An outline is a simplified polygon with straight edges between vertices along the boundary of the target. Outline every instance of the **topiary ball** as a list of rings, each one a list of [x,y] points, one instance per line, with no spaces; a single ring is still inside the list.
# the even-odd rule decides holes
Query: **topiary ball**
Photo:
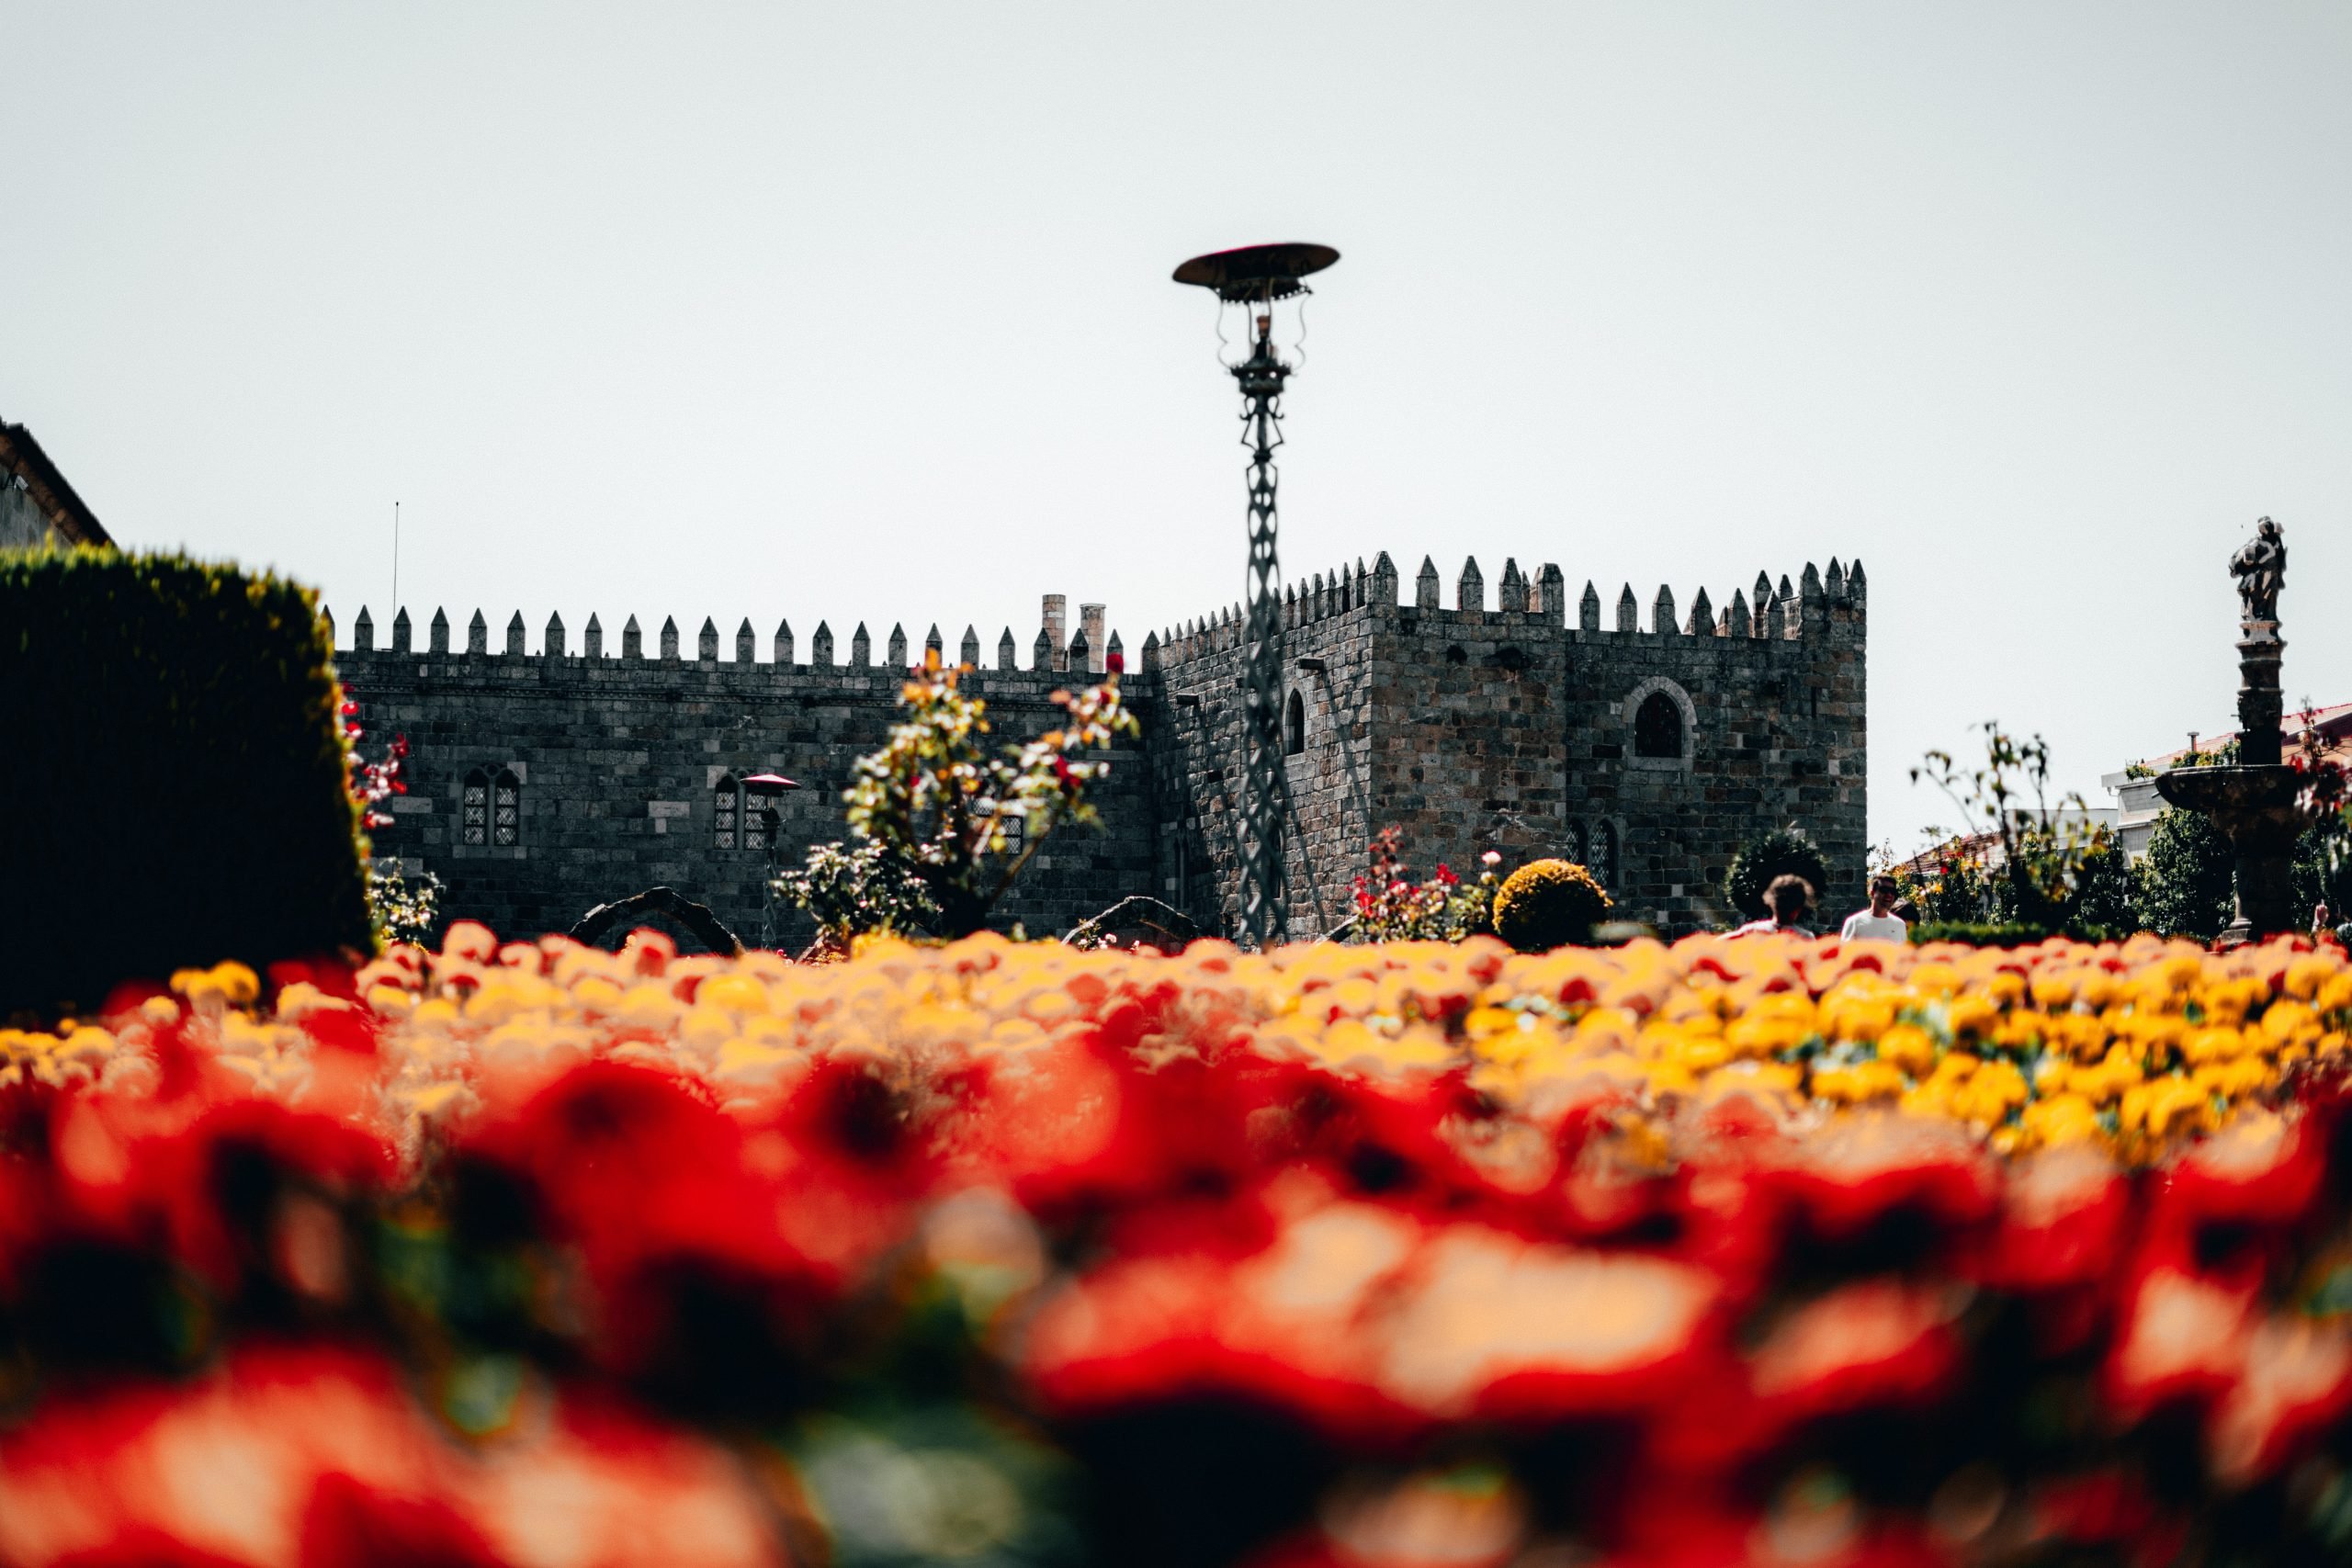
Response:
[[[1553,857],[1528,863],[1508,876],[1496,896],[1493,919],[1497,935],[1519,952],[1542,952],[1562,945],[1589,943],[1594,924],[1611,908],[1611,899],[1585,866]]]

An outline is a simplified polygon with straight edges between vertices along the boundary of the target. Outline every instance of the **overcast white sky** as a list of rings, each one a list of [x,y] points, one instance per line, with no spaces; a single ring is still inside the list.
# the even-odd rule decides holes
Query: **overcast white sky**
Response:
[[[2338,4],[1561,5],[133,6],[0,0],[0,132],[10,195],[0,249],[0,416],[28,423],[119,540],[272,566],[321,586],[345,627],[363,602],[390,624],[391,503],[405,519],[400,592],[417,617],[548,620],[737,625],[852,627],[1035,632],[1040,592],[1105,601],[1126,639],[1238,596],[1243,556],[1241,455],[1204,297],[1167,281],[1190,253],[1278,237],[1338,245],[1290,406],[1282,547],[1292,577],[1388,548],[1407,579],[1430,552],[1450,585],[1469,552],[1494,582],[1506,558],[1679,601],[1859,554],[1871,575],[1871,830],[1905,842],[1948,813],[1905,770],[1984,717],[2048,735],[2070,785],[2232,722],[2233,601],[2222,562],[2264,512],[2288,530],[2288,696],[2352,699],[2352,7]]]

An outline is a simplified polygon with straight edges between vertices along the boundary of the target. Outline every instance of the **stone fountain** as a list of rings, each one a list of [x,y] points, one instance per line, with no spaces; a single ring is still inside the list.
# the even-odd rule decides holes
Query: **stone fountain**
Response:
[[[2230,843],[2235,863],[2236,915],[2220,940],[2225,948],[2299,927],[2290,880],[2294,841],[2312,820],[2299,772],[2282,763],[2282,698],[2279,673],[2284,647],[2276,608],[2288,557],[2278,525],[2264,516],[2254,537],[2230,561],[2242,603],[2239,697],[2240,758],[2236,767],[2181,767],[2161,773],[2155,781],[2158,793],[2171,805],[2204,814]]]

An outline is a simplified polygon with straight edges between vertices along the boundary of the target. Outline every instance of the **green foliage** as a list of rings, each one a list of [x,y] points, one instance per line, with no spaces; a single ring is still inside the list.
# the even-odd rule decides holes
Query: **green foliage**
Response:
[[[1893,873],[1898,886],[1898,898],[1909,900],[1924,922],[1982,922],[1994,906],[1994,893],[1981,859],[1968,850],[1962,841],[1947,843],[1933,870],[1920,874],[1903,868]]]
[[[401,942],[425,944],[438,926],[440,900],[446,889],[437,877],[428,871],[411,880],[399,870],[395,861],[372,865],[368,873],[367,896],[370,922],[380,944]]]
[[[2299,909],[2307,914],[2322,903],[2328,906],[2334,922],[2340,923],[2352,917],[2352,844],[2348,844],[2345,823],[2340,817],[2329,817],[2299,837],[2290,871],[2292,887]]]
[[[1747,842],[1736,854],[1724,875],[1724,897],[1747,919],[1764,919],[1770,913],[1763,900],[1764,890],[1781,874],[1796,874],[1813,886],[1816,899],[1826,893],[1829,874],[1826,858],[1805,835],[1793,829],[1771,830]]]
[[[2127,765],[2123,775],[2128,779],[2154,778],[2163,772],[2179,768],[2234,766],[2241,761],[2241,742],[2234,737],[2211,750],[2193,747],[2170,761],[2164,769],[2159,769],[2145,761],[2135,761]]]
[[[939,913],[922,877],[881,843],[868,840],[854,844],[824,843],[812,846],[801,870],[785,874],[776,884],[779,895],[812,914],[826,944],[844,951],[854,937],[866,933],[910,934],[930,929]]]
[[[923,929],[950,939],[982,930],[990,911],[1050,833],[1063,825],[1095,826],[1100,815],[1086,795],[1110,766],[1087,756],[1140,730],[1121,699],[1115,675],[1083,694],[1053,694],[1068,722],[1026,744],[989,750],[985,703],[958,691],[959,670],[943,669],[933,652],[903,687],[899,705],[907,712],[882,748],[858,761],[846,799],[848,827],[858,847],[818,846],[804,871],[778,879],[777,891],[827,922],[827,911],[848,922],[847,931]],[[910,895],[910,879],[922,889],[920,900]]]
[[[2225,838],[2199,813],[2173,807],[2160,814],[2152,828],[2147,852],[2137,866],[2134,905],[2140,926],[2161,934],[2189,937],[2210,942],[2228,924],[2234,912],[2233,860]]]
[[[1442,862],[1427,882],[1415,882],[1402,859],[1403,829],[1392,824],[1377,832],[1370,842],[1370,864],[1367,874],[1354,879],[1352,890],[1353,914],[1346,928],[1347,940],[1355,942],[1402,941],[1464,941],[1469,936],[1491,931],[1499,854],[1490,850],[1482,856],[1482,874],[1476,882],[1465,884]]]
[[[1962,773],[1950,753],[1930,750],[1910,777],[1934,782],[1962,813],[1963,838],[1984,832],[2000,846],[1996,863],[1985,870],[1992,912],[2007,923],[2055,930],[2072,920],[2085,866],[2091,857],[2117,853],[2110,831],[2088,820],[2088,807],[2077,792],[2068,792],[2052,802],[2049,794],[2049,748],[2040,735],[2021,741],[1990,720],[1983,726],[1986,755],[1983,766]],[[2114,878],[2110,865],[2094,872],[2104,888]]]
[[[2086,933],[2095,931],[2128,934],[2140,929],[2135,870],[2120,842],[2110,834],[2103,834],[2096,846],[2086,852],[2075,870],[2073,895],[2065,910],[2068,927]]]
[[[348,792],[331,647],[311,591],[283,580],[166,556],[73,551],[0,554],[0,1017],[16,1009],[97,1002],[114,983],[234,958],[251,964],[372,944],[357,806]]]
[[[1909,941],[1914,944],[1939,942],[1952,942],[1978,947],[2012,948],[2041,942],[2055,933],[2049,928],[2011,923],[1961,920],[1922,921],[1909,928]]]
[[[1586,867],[1560,858],[1537,860],[1511,873],[1496,895],[1493,908],[1496,934],[1519,952],[1543,952],[1565,945],[1589,944],[1595,926],[1611,907],[1610,898]]]

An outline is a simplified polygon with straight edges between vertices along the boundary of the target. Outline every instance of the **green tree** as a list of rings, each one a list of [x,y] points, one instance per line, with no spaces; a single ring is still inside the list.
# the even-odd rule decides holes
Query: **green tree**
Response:
[[[2228,924],[2234,911],[2233,860],[2225,839],[2200,813],[2175,808],[2164,811],[2153,824],[2147,852],[2136,868],[2135,906],[2141,926],[2156,932],[2210,942]]]

